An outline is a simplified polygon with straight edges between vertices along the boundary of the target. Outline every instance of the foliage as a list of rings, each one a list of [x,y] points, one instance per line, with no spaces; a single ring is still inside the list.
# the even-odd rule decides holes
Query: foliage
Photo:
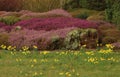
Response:
[[[43,31],[39,32],[41,31],[38,32],[33,30],[28,30],[24,29],[26,30],[14,31],[10,32],[9,34],[10,36],[8,40],[11,46],[16,46],[17,49],[19,49],[23,47],[24,46],[25,46],[32,48],[30,47],[37,44],[33,41],[34,37],[35,39],[37,35],[38,37],[39,33],[45,32]]]
[[[0,45],[4,45],[8,46],[9,45],[8,41],[9,35],[6,33],[0,33]]]
[[[4,11],[2,10],[7,11],[17,11],[21,9],[21,0],[0,0],[0,10],[1,10]]]
[[[112,44],[114,47],[114,49],[120,49],[120,42],[115,42],[117,43],[112,43]]]
[[[120,31],[117,29],[113,27],[115,26],[111,27],[108,26],[108,29],[106,26],[106,29],[104,28],[105,29],[101,28],[101,32],[100,36],[102,37],[102,42],[104,45],[108,43],[114,43],[119,41],[120,37]],[[103,30],[102,31],[102,29],[103,29]]]
[[[37,18],[26,20],[21,21],[16,23],[14,26],[18,26],[18,25],[22,27],[23,28],[31,29],[38,30],[48,30],[46,31],[60,29],[69,27],[73,27],[86,28],[97,28],[97,24],[91,21],[83,20],[75,18],[61,17],[57,17],[55,18]]]
[[[72,30],[74,31],[69,32],[65,40],[65,45],[66,47],[64,48],[69,49],[78,49],[80,45],[80,36],[81,30],[79,29],[75,30]]]
[[[98,14],[89,16],[87,19],[88,20],[103,20],[104,22],[105,18],[105,12],[103,11],[99,12]]]
[[[10,32],[12,28],[12,27],[9,26],[1,22],[0,23],[0,28],[8,32]]]
[[[119,22],[120,18],[120,8],[119,10],[120,6],[120,1],[118,0],[113,1],[111,0],[106,0],[107,5],[106,14],[106,20],[108,20],[108,21],[118,25],[119,24],[120,24]],[[119,29],[119,26],[118,27]]]
[[[1,22],[0,23],[0,28],[1,28],[5,26],[7,26],[7,25]],[[1,21],[1,17],[0,19]]]
[[[96,41],[98,36],[97,31],[96,29],[78,29],[70,31],[65,39],[65,43],[66,49],[79,49],[83,46],[81,45],[87,45],[84,47],[91,48],[95,48],[97,44]]]
[[[2,17],[13,16],[18,17],[22,15],[20,12],[6,12],[0,15]]]
[[[39,50],[52,49],[50,50],[54,49],[59,48],[57,49],[62,48],[62,43],[63,43],[61,39],[64,39],[69,31],[73,30],[74,29],[76,28],[67,28],[65,29],[53,30],[49,31],[39,30],[41,31],[29,30],[25,29],[17,31],[10,32],[9,35],[10,35],[9,40],[11,46],[16,46],[17,49],[19,49],[23,47],[24,46],[26,46],[30,48],[31,49],[33,45],[36,45],[37,46]]]
[[[0,22],[2,22],[8,25],[12,25],[21,20],[17,17],[13,16],[8,16],[0,18]]]
[[[107,36],[105,38],[104,36],[102,43],[103,41],[103,45],[107,44],[111,44],[117,42],[117,39],[113,37]]]
[[[84,12],[75,16],[77,18],[83,19],[87,19],[89,15],[87,12]]]
[[[65,4],[65,9],[78,8],[84,8],[98,10],[104,10],[106,8],[105,4],[106,6],[105,0],[69,0],[69,2]]]
[[[102,11],[91,10],[84,8],[75,8],[77,9],[73,9],[69,10],[70,14],[74,17],[78,17],[77,16],[85,13],[86,14],[88,15],[86,16],[96,15],[100,12]]]
[[[43,18],[56,17],[72,17],[68,12],[62,9],[54,9],[56,10],[47,11],[49,12],[38,13],[32,12],[24,14],[20,16],[21,19],[25,19],[38,18]],[[21,12],[20,11],[20,13],[21,13]]]
[[[24,0],[23,3],[23,9],[34,11],[45,12],[45,11],[49,11],[53,9],[62,8],[62,7],[67,0]]]

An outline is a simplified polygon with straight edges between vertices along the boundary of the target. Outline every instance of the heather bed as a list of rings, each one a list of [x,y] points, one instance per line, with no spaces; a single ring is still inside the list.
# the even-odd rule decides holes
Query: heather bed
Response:
[[[105,41],[106,43],[100,41],[102,38],[103,40],[103,35],[104,34],[106,34],[104,30],[104,29],[101,28],[101,24],[104,28],[104,25],[111,28],[111,26],[116,30],[110,23],[108,23],[101,21],[94,21],[82,20],[77,18],[65,17],[55,17],[51,18],[36,18],[24,20],[19,21],[12,25],[7,25],[3,23],[0,23],[1,30],[0,31],[4,31],[4,33],[1,32],[0,34],[1,36],[1,46],[3,42],[6,46],[16,46],[16,47],[18,50],[25,46],[29,47],[29,49],[32,49],[32,46],[35,45],[37,46],[39,50],[47,50],[64,49],[79,49],[83,46],[81,45],[86,45],[87,48],[96,48],[97,46],[97,44],[101,44],[104,43],[104,44],[109,43],[109,40],[107,43],[105,39]],[[112,39],[113,42],[112,43],[117,42],[116,40]],[[99,31],[102,31],[103,29],[103,33]],[[104,35],[104,36],[108,36],[106,35]],[[116,34],[117,35],[120,33]],[[110,42],[111,44],[111,40]],[[110,37],[111,39],[111,36]]]

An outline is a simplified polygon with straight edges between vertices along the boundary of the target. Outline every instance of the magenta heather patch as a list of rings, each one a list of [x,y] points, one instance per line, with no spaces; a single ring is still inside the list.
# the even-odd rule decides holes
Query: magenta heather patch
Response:
[[[0,28],[6,30],[8,32],[10,32],[12,28],[12,27],[5,24],[1,22],[0,23]]]
[[[5,27],[3,26],[7,26],[7,25],[1,22],[0,23],[0,28]]]
[[[75,18],[60,17],[55,17],[57,18],[37,18],[26,20],[21,21],[15,24],[14,26],[22,26],[20,27],[29,29],[40,30],[53,30],[65,28],[70,27],[86,28],[97,28],[97,23],[95,23],[91,21],[83,20]]]
[[[36,41],[35,43],[34,38],[35,38],[40,35],[40,34],[46,32],[44,31],[39,31],[31,30],[23,29],[25,30],[11,32],[10,35],[9,40],[8,40],[10,44],[10,45],[18,47],[16,48],[19,49],[23,47],[24,46],[33,47],[31,46],[36,45]]]

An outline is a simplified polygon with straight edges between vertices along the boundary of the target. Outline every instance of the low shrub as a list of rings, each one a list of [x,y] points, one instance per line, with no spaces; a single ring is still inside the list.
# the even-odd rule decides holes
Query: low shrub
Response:
[[[105,12],[103,11],[99,12],[98,14],[92,15],[87,18],[87,20],[103,20],[104,22],[105,18]]]
[[[1,15],[6,13],[6,11],[0,11],[0,17]]]
[[[115,42],[117,43],[112,43],[112,44],[114,47],[114,49],[120,49],[120,42]]]
[[[26,10],[22,10],[17,13],[19,13],[23,15],[23,14],[34,13],[32,11]]]
[[[75,29],[77,30],[74,30],[68,33],[67,37],[65,39],[65,48],[68,49],[78,49],[80,45],[80,41],[81,43],[80,39],[81,41],[80,36],[81,30],[79,29]]]
[[[105,16],[93,15],[91,16],[90,16],[86,19],[89,20],[105,20]]]
[[[56,17],[72,17],[68,12],[62,9],[56,9],[54,10],[53,10],[46,12],[41,13],[29,12],[26,14],[22,14],[24,15],[20,16],[21,19],[25,19],[38,18],[43,18]]]
[[[83,19],[87,19],[89,16],[90,15],[86,12],[82,12],[84,13],[81,13],[75,16],[77,18]]]
[[[55,36],[51,38],[51,40],[50,44],[48,48],[50,50],[62,49],[64,44],[63,43],[64,41],[63,40],[65,39],[58,36]]]
[[[69,28],[55,30],[52,30],[45,33],[41,35],[39,35],[41,36],[35,39],[38,40],[38,44],[37,45],[40,50],[46,50],[47,48],[47,50],[51,49],[49,50],[58,49],[63,49],[64,45],[64,40],[68,33],[69,32],[72,30],[77,29],[73,27]]]
[[[3,26],[7,26],[7,25],[1,22],[0,23],[0,28],[5,27]],[[3,19],[1,18],[0,18],[1,21]]]
[[[17,49],[21,49],[24,45],[25,46],[32,48],[33,45],[36,45],[36,42],[32,40],[35,38],[38,36],[39,36],[40,33],[44,33],[44,31],[39,31],[38,33],[38,31],[23,29],[25,30],[13,31],[8,34],[10,35],[9,40],[8,40],[11,46],[16,46]]]
[[[68,49],[77,49],[81,48],[82,45],[86,45],[87,48],[96,48],[97,44],[97,41],[96,43],[98,36],[98,34],[96,29],[74,29],[76,30],[72,30],[72,31],[68,33],[67,37],[65,39],[65,48]]]
[[[24,30],[10,32],[10,34],[9,41],[11,46],[16,46],[17,49],[21,49],[23,46],[26,46],[30,48],[31,49],[33,45],[36,45],[37,46],[39,50],[44,50],[51,49],[51,50],[53,49],[62,48],[62,41],[64,40],[60,40],[64,38],[65,38],[67,33],[72,30],[76,28],[65,28],[67,29],[63,29],[48,31],[41,30],[39,31],[32,30],[22,29]]]
[[[0,46],[3,45],[4,45],[8,46],[9,44],[8,40],[9,36],[7,33],[3,32],[4,33],[0,33]]]
[[[2,17],[11,16],[20,17],[22,14],[18,12],[5,12],[5,13],[0,15]]]
[[[111,29],[118,29],[115,27],[116,26],[108,23],[105,24],[101,24],[98,28],[98,29],[103,31]]]
[[[21,20],[17,17],[13,16],[5,16],[7,17],[2,17],[0,20],[0,22],[2,22],[8,25],[12,25]]]
[[[97,15],[100,11],[93,10],[89,10],[84,8],[77,8],[79,9],[75,9],[69,10],[70,14],[74,17],[76,17],[80,15],[84,15],[85,12],[87,14],[85,16]]]
[[[104,37],[102,41],[104,46],[106,44],[111,44],[117,42],[117,39],[113,37],[107,36],[105,37]]]
[[[14,26],[22,26],[20,27],[29,29],[40,30],[48,30],[46,31],[51,30],[62,29],[63,28],[72,27],[87,28],[96,28],[99,26],[97,24],[91,21],[83,20],[75,18],[61,17],[58,17],[54,18],[37,18],[26,20],[21,21],[15,24]]]
[[[100,31],[100,35],[102,40],[102,42],[104,45],[110,43],[118,42],[120,38],[120,31],[117,29],[115,28],[117,27],[111,26],[106,27],[108,26],[103,27],[105,26],[99,28],[102,28],[98,31]]]

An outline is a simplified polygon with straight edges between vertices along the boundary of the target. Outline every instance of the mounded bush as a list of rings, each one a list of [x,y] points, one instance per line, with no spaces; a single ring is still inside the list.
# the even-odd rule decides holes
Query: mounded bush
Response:
[[[48,48],[50,50],[62,49],[63,48],[63,44],[64,40],[63,42],[64,38],[60,38],[59,36],[53,36],[51,39],[51,41]]]
[[[110,26],[112,27],[107,28],[107,27],[100,31],[100,34],[102,41],[103,44],[114,43],[120,41],[119,38],[120,40],[120,31],[114,27]]]
[[[80,8],[84,8],[98,10],[103,10],[107,7],[106,6],[105,0],[67,0],[67,2],[64,6],[65,9]]]
[[[113,45],[115,50],[118,49],[120,49],[120,42],[115,42],[117,43],[112,43],[112,45]]]
[[[105,20],[105,12],[103,11],[99,12],[98,14],[89,16],[87,19],[88,20]]]
[[[11,16],[20,17],[22,14],[18,12],[5,12],[5,13],[0,15],[2,17]]]
[[[4,32],[5,33],[0,33],[0,46],[3,45],[4,45],[8,46],[9,44],[8,40],[9,36],[8,34]]]
[[[16,23],[14,26],[22,26],[20,27],[29,29],[40,30],[47,30],[48,31],[53,30],[66,28],[71,27],[86,28],[97,28],[98,27],[97,23],[91,21],[83,20],[76,18],[61,17],[57,17],[55,18],[37,18],[26,20],[21,21]]]
[[[74,30],[68,33],[67,37],[65,39],[65,48],[68,49],[79,49],[82,45],[86,45],[87,48],[96,48],[97,44],[96,42],[97,40],[98,34],[96,29],[77,29],[75,30]]]
[[[107,36],[105,37],[104,37],[102,41],[104,46],[106,44],[111,44],[117,42],[117,39],[113,37]]]
[[[89,16],[90,15],[86,12],[84,12],[79,14],[78,14],[74,17],[82,19],[87,19]]]
[[[57,9],[53,10],[46,12],[41,13],[29,12],[27,14],[23,14],[23,15],[19,17],[24,20],[25,19],[38,18],[43,18],[56,17],[72,17],[68,12],[62,9]],[[21,12],[20,11],[20,13],[21,13]]]
[[[31,49],[33,45],[39,46],[38,47],[39,50],[44,50],[51,49],[51,50],[59,48],[61,49],[62,47],[63,40],[61,39],[64,39],[69,31],[74,30],[72,29],[77,29],[75,28],[64,28],[66,29],[62,29],[49,31],[39,30],[41,31],[29,30],[25,29],[17,31],[10,32],[10,34],[9,41],[11,46],[16,46],[18,50],[19,49],[20,49],[24,46],[30,47],[30,49]]]
[[[13,16],[8,16],[0,18],[0,22],[2,22],[8,25],[12,25],[21,20],[20,19],[20,18]]]
[[[67,37],[65,39],[65,48],[68,49],[76,49],[80,48],[80,41],[81,43],[80,39],[81,41],[80,37],[81,29],[77,29],[75,30],[74,30],[68,33]]]
[[[0,28],[7,26],[7,25],[1,22],[0,23]],[[0,18],[0,22],[2,19],[3,18]]]
[[[119,27],[120,21],[119,23],[120,17],[120,8],[119,10],[120,6],[120,0],[113,0],[115,1],[111,0],[106,0],[107,7],[105,11],[106,11],[106,20],[119,26],[117,26],[120,30],[120,25]]]
[[[6,13],[6,11],[0,11],[0,17],[1,15]]]
[[[105,16],[93,15],[94,16],[90,16],[86,19],[89,20],[105,20]]]

